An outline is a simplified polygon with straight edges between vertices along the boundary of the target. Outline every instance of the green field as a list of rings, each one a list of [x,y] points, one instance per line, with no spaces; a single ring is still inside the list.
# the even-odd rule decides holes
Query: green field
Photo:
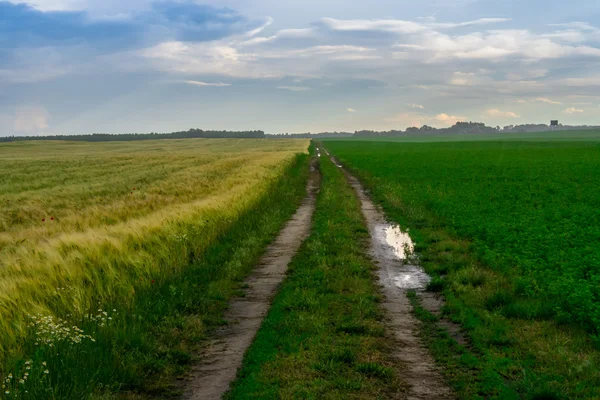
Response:
[[[325,147],[360,177],[390,218],[410,228],[427,271],[443,278],[442,290],[447,300],[446,316],[462,324],[471,339],[472,347],[462,348],[430,328],[426,339],[439,361],[446,365],[448,378],[464,398],[600,398],[600,378],[597,373],[600,360],[600,197],[600,145],[596,142],[509,142],[405,143],[350,141],[327,141]]]

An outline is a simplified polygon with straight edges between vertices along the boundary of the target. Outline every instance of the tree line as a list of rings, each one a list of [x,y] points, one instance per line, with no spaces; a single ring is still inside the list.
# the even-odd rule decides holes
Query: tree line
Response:
[[[169,133],[134,133],[116,134],[96,133],[92,134],[70,135],[27,136],[16,136],[0,137],[0,142],[6,142],[30,140],[54,140],[77,141],[95,142],[112,141],[127,141],[144,140],[167,139],[204,138],[233,138],[248,139],[265,138],[265,132],[259,130],[251,131],[224,131],[193,129],[189,130]]]

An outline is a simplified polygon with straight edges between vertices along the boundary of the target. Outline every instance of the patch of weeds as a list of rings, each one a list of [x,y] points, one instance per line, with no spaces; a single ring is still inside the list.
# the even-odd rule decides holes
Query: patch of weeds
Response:
[[[434,276],[428,284],[426,289],[430,292],[440,292],[444,289],[445,285],[445,280],[442,278],[438,276]]]
[[[515,299],[513,294],[507,289],[501,288],[496,291],[485,300],[485,309],[492,311],[501,308],[513,303]]]
[[[457,281],[464,285],[469,285],[473,287],[480,287],[486,283],[486,276],[485,272],[481,269],[471,266],[460,270],[456,275],[455,278]]]
[[[360,363],[356,365],[356,370],[360,373],[369,377],[374,377],[379,378],[384,380],[388,380],[392,377],[394,373],[392,369],[383,365],[376,363],[371,362],[369,363]]]

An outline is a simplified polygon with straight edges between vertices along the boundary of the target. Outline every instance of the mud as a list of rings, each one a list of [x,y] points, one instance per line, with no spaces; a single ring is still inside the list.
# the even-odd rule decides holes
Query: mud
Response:
[[[422,292],[431,278],[422,269],[411,254],[414,246],[407,233],[388,223],[383,214],[368,197],[359,181],[346,170],[342,168],[347,180],[356,191],[371,237],[371,255],[379,268],[378,273],[385,299],[383,304],[390,320],[388,326],[390,333],[397,343],[397,348],[393,355],[402,366],[401,377],[409,386],[407,399],[418,400],[453,399],[455,397],[445,382],[435,362],[421,341],[419,335],[419,322],[412,314],[412,307],[406,293],[409,288]],[[341,166],[335,158],[330,156],[335,165]]]
[[[309,234],[311,221],[320,184],[320,176],[317,163],[313,160],[311,164],[311,173],[307,188],[307,195],[293,217],[281,231],[276,239],[267,249],[258,266],[245,282],[247,287],[244,297],[233,300],[225,316],[228,325],[217,332],[216,337],[201,354],[202,361],[194,367],[185,381],[185,392],[183,398],[187,400],[199,400],[220,399],[229,388],[231,383],[235,378],[246,351],[252,342],[267,312],[278,287],[284,278],[290,261]]]

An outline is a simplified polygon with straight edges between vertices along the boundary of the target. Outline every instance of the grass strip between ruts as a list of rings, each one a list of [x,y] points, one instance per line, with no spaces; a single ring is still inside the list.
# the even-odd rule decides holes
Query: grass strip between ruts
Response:
[[[291,263],[289,271],[253,344],[247,353],[237,379],[226,399],[335,398],[375,399],[380,398],[403,398],[405,388],[389,356],[392,342],[385,334],[381,298],[373,273],[375,267],[367,256],[368,236],[358,200],[342,174],[328,159],[323,156],[320,160],[323,178],[314,216],[312,233]]]

